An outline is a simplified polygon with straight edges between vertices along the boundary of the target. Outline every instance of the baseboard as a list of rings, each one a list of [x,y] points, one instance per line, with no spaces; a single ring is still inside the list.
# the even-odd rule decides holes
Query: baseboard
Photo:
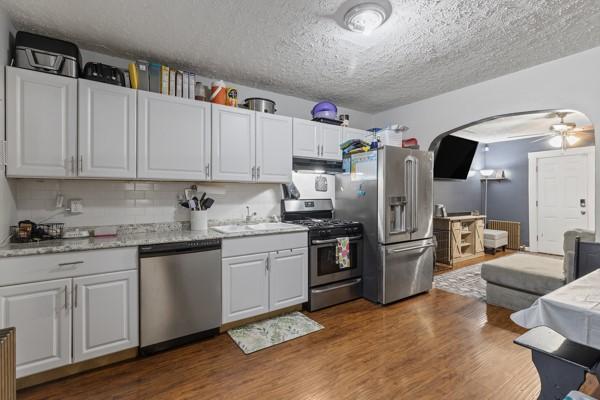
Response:
[[[59,379],[94,369],[130,359],[136,358],[138,354],[138,347],[130,349],[73,364],[42,372],[17,379],[17,390],[23,389]]]

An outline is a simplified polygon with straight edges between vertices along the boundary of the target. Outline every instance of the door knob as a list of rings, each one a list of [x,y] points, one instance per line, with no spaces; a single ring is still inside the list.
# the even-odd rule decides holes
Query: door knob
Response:
[[[586,211],[582,210],[580,211],[581,215],[586,215]]]
[[[586,199],[580,199],[580,207],[585,208],[586,206]]]

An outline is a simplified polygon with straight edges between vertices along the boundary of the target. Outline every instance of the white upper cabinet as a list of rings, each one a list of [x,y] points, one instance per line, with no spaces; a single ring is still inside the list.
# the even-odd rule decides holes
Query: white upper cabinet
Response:
[[[271,311],[302,303],[308,301],[308,248],[300,248],[298,249],[277,251],[269,253],[269,309]]]
[[[298,157],[340,161],[342,160],[342,153],[339,146],[342,142],[342,127],[294,118],[293,121],[293,156]]]
[[[211,128],[210,103],[170,96],[144,91],[138,91],[138,131],[137,174],[138,178],[151,179],[204,180],[209,178]]]
[[[87,276],[73,279],[73,363],[138,346],[138,274],[136,270],[129,271]]]
[[[213,104],[212,109],[212,170],[212,179],[219,181],[250,182],[255,180],[256,169],[255,164],[255,150],[256,138],[255,134],[256,112],[249,110]]]
[[[10,67],[6,67],[6,113],[7,161],[7,175],[18,177],[67,177],[76,176],[77,116],[77,79]]]
[[[343,127],[343,138],[342,143],[352,139],[358,139],[370,142],[369,137],[369,132],[364,130],[357,129],[355,128]]]
[[[259,112],[256,115],[256,180],[259,182],[290,182],[292,169],[292,143],[293,139],[292,122],[292,118]]]
[[[338,126],[325,124],[322,124],[321,157],[322,159],[340,161],[342,160],[342,152],[339,145],[343,142],[342,137],[342,127]]]
[[[0,328],[16,327],[16,350],[17,378],[69,364],[71,360],[71,311],[70,306],[71,278],[50,281],[0,287]]]
[[[136,90],[87,80],[79,79],[79,108],[78,175],[84,177],[113,178],[136,178]]]
[[[293,118],[293,156],[298,157],[318,158],[320,156],[321,130],[321,124],[316,122],[295,118]]]

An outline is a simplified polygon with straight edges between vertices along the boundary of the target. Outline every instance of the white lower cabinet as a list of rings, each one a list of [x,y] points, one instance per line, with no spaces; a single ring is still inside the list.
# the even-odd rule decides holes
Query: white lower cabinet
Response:
[[[308,247],[283,248],[288,244],[292,246],[306,246],[306,234],[287,234],[291,236],[279,235],[224,240],[223,245],[222,276],[222,322],[227,323],[251,317],[272,311],[306,302],[308,298]],[[248,249],[254,249],[259,253],[239,255],[243,252],[248,252]]]
[[[0,260],[0,286],[0,301],[0,328],[16,327],[16,341],[17,377],[19,378],[77,362],[139,346],[137,248],[116,249],[4,258]]]
[[[267,268],[268,254],[262,253],[258,254],[228,258],[224,258],[222,262],[223,268],[222,272],[223,286],[222,302],[224,323],[246,318],[265,313],[269,311],[269,277]]]
[[[272,311],[308,301],[308,248],[294,249],[269,253],[269,309]]]
[[[48,281],[0,287],[0,328],[16,327],[16,350],[17,378],[69,364],[71,360],[71,312],[69,295],[72,282],[70,278]]]
[[[95,275],[73,279],[73,361],[78,362],[137,346],[138,342],[138,310],[137,306],[138,290],[137,271],[126,271],[107,274]]]

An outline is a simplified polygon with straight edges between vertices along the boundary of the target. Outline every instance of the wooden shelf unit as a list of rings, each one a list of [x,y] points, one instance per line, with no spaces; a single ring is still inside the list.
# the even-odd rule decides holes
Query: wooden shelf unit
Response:
[[[485,216],[477,216],[465,215],[463,216],[439,217],[434,217],[434,230],[435,234],[438,239],[438,247],[437,254],[438,262],[451,265],[455,262],[467,260],[484,255],[483,232],[485,224]],[[440,240],[441,237],[446,240]]]

